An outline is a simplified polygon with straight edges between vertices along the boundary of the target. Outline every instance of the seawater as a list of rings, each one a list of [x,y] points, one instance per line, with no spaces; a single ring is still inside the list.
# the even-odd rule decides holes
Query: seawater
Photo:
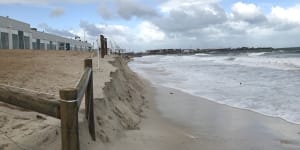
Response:
[[[268,116],[279,117],[293,123],[300,124],[300,54],[277,51],[275,52],[241,53],[221,54],[199,54],[186,56],[168,55],[164,55],[146,56],[134,59],[129,65],[132,70],[144,77],[154,84],[180,90],[196,96],[203,97],[215,102],[238,108],[251,110]]]

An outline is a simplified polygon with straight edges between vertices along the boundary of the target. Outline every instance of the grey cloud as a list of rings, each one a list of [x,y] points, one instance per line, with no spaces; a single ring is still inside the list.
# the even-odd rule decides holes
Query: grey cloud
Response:
[[[224,9],[220,7],[218,3],[210,3],[205,6],[201,5],[195,6],[181,7],[178,9],[171,9],[169,13],[164,17],[160,17],[150,20],[153,23],[163,31],[165,32],[168,37],[167,42],[161,46],[173,46],[178,48],[183,47],[189,48],[193,47],[196,48],[200,46],[203,48],[229,47],[248,46],[273,46],[271,45],[263,45],[263,43],[272,43],[272,35],[278,32],[283,33],[280,29],[287,31],[295,28],[295,26],[290,24],[285,24],[275,23],[269,20],[264,13],[257,13],[249,16],[240,14],[233,12],[233,18],[228,17]],[[179,42],[179,47],[173,44]]]
[[[118,14],[123,18],[128,20],[132,18],[131,17],[135,16],[141,18],[145,18],[149,17],[156,16],[158,15],[156,11],[153,8],[149,7],[148,6],[133,0],[117,0],[118,6]]]
[[[98,13],[102,18],[107,19],[117,18],[117,17],[112,11],[111,13],[111,9],[110,11],[106,6],[102,5],[100,5],[97,10]]]
[[[100,34],[104,34],[112,36],[116,36],[125,35],[124,31],[121,30],[113,26],[105,25],[99,27],[94,24],[90,23],[86,21],[81,21],[80,24],[80,28],[81,28],[90,36],[99,36]]]
[[[210,11],[203,7],[195,6],[191,6],[187,8],[186,8],[189,12],[187,12],[183,9],[177,10],[170,10],[169,15],[161,18],[156,18],[151,21],[158,26],[158,27],[164,31],[169,32],[186,32],[192,30],[197,29],[208,26],[217,24],[221,24],[227,20],[227,17],[225,11],[216,4],[210,4],[205,7],[207,7],[213,11]],[[193,15],[189,14],[190,11],[194,14]]]
[[[88,35],[93,36],[98,36],[103,33],[100,28],[99,29],[96,25],[88,23],[87,21],[80,21],[80,28],[81,28],[85,31],[86,31]]]
[[[232,18],[227,15],[223,8],[220,7],[218,3],[210,3],[205,6],[201,5],[193,6],[195,5],[181,6],[176,9],[172,9],[164,16],[160,16],[147,20],[150,21],[162,30],[167,36],[166,40],[159,45],[155,45],[158,47],[173,48],[207,48],[230,47],[253,46],[257,47],[264,46],[272,46],[277,47],[293,45],[298,42],[299,43],[295,35],[299,34],[299,24],[286,22],[270,18],[265,14],[261,12],[250,14],[240,14],[237,12],[232,11],[233,16]]]
[[[267,26],[270,28],[272,28],[277,31],[287,31],[292,30],[296,28],[299,28],[299,24],[297,23],[286,22],[282,21],[274,20],[270,18],[269,18]]]
[[[129,20],[133,17],[144,18],[142,19],[153,17],[158,16],[158,15],[157,11],[153,8],[150,7],[145,4],[144,4],[137,0],[114,0],[110,1],[103,1],[101,2],[99,7],[98,8],[98,12],[100,16],[106,19],[121,18],[126,19],[124,20]]]
[[[299,47],[300,40],[299,38],[300,32],[300,28],[299,26],[289,30],[281,31],[277,31],[273,34],[268,37],[267,37],[263,39],[268,41],[265,41],[261,40],[259,41],[263,43],[261,44],[269,43],[269,45],[276,47]]]
[[[274,47],[278,47],[299,46],[300,39],[296,37],[300,34],[300,26],[287,30],[277,30],[273,27],[269,27],[264,25],[255,25],[251,24],[243,29],[237,29],[233,27],[233,24],[227,24],[225,23],[223,24],[212,25],[208,27],[204,27],[179,33],[170,33],[169,39],[157,47],[174,48],[224,48],[241,47],[245,46],[250,47],[267,47],[269,46]],[[264,33],[266,29],[268,32]]]
[[[261,14],[251,16],[247,16],[239,14],[240,13],[233,12],[234,18],[236,20],[240,20],[248,22],[253,24],[266,23],[267,19],[265,15],[261,13]]]
[[[57,17],[62,16],[65,12],[63,8],[58,7],[56,8],[55,8],[51,11],[50,16],[53,17]]]
[[[49,27],[47,24],[43,23],[39,25],[38,26],[38,27],[49,33],[51,33],[62,36],[67,37],[75,37],[75,35],[69,31],[67,30],[60,30]]]
[[[118,45],[122,47],[125,48],[132,44],[130,42],[134,41],[133,36],[131,36],[131,34],[127,29],[125,26],[109,25],[96,25],[92,23],[87,22],[82,20],[80,23],[80,28],[84,30],[89,38],[94,39],[98,37],[99,37],[100,34],[104,34],[104,36],[108,38],[109,42],[109,47],[111,43],[117,42],[117,46]]]

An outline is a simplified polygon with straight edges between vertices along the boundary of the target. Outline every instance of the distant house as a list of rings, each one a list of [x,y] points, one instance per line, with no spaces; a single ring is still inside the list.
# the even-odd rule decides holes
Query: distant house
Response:
[[[36,28],[31,28],[29,24],[9,18],[10,17],[4,17],[0,16],[0,49],[31,49],[36,50],[34,49],[49,50],[82,50],[80,51],[90,50],[92,46],[91,45],[90,43],[78,40],[71,39],[51,34],[38,31],[37,30]]]

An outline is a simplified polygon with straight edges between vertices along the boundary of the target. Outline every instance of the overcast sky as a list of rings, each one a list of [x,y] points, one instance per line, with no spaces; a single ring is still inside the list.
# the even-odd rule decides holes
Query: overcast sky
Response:
[[[245,0],[241,1],[235,0],[0,0],[0,15],[16,19],[31,24],[31,26],[47,32],[69,37],[77,35],[96,45],[96,40],[101,33],[107,36],[111,43],[115,43],[121,47],[137,51],[141,50],[161,48],[214,48],[237,47],[247,46],[250,47],[281,47],[300,46],[300,0]]]

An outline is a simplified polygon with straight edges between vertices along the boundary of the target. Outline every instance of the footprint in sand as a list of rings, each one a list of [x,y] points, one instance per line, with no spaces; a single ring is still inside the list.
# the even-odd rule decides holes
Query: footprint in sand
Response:
[[[25,120],[30,120],[30,118],[23,117],[17,116],[15,117],[14,118],[14,119]]]
[[[5,116],[0,116],[0,128],[4,127],[4,126],[8,121],[7,117]]]
[[[0,146],[0,150],[3,150],[10,145],[6,144],[3,144],[1,145]]]
[[[13,126],[12,129],[18,129],[24,126],[24,124],[20,124]]]

